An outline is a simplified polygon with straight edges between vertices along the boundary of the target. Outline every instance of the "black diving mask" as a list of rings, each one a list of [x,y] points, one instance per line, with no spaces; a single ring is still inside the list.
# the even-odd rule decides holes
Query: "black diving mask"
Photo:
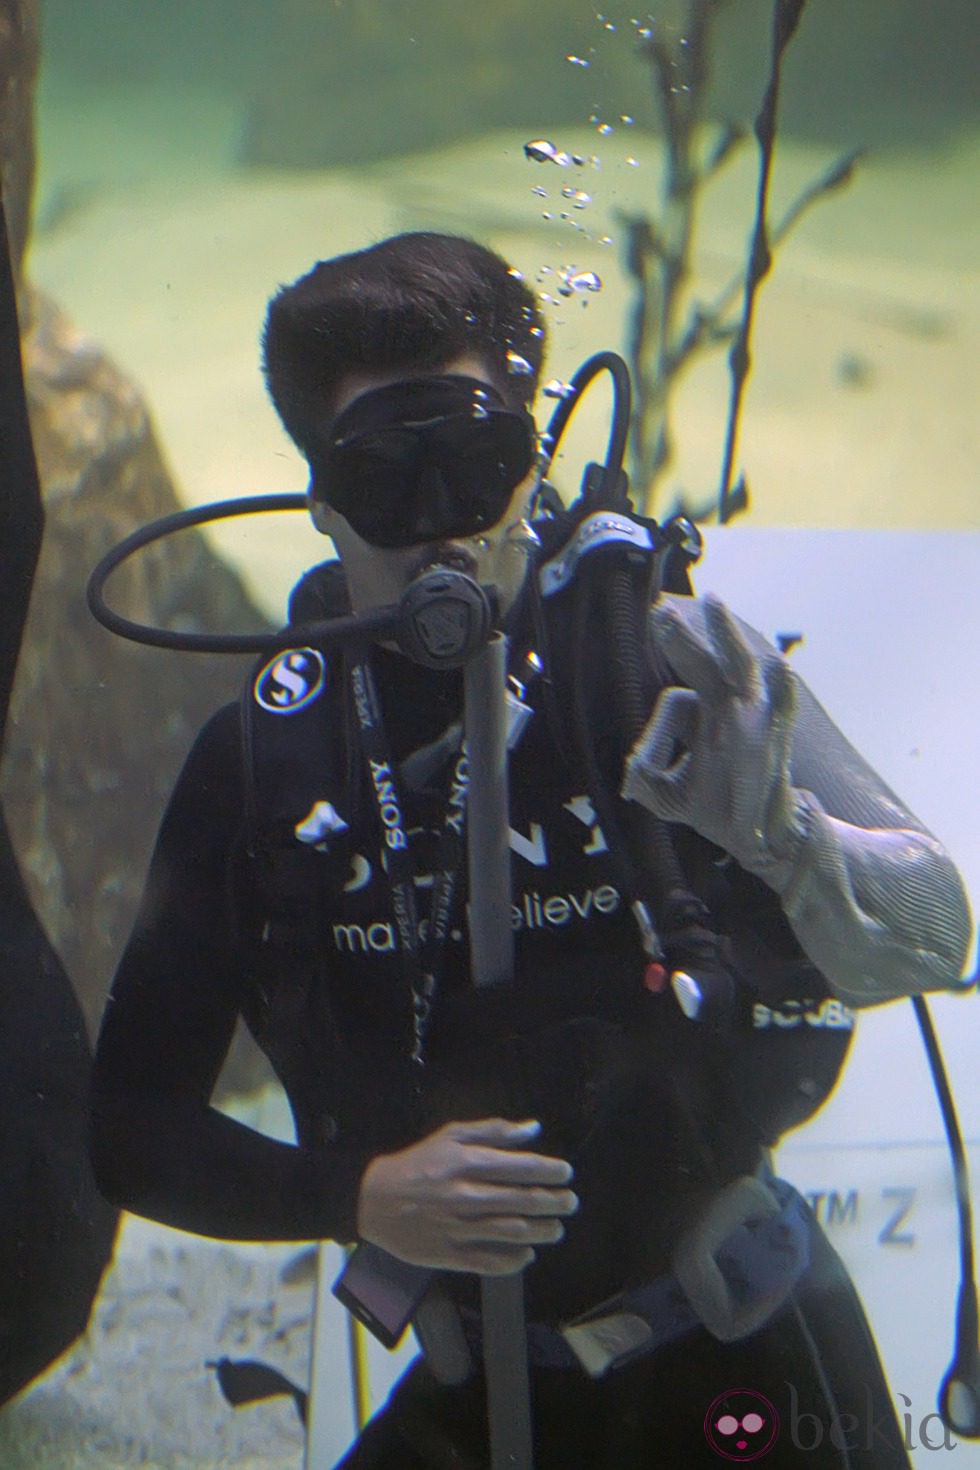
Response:
[[[495,525],[504,513],[515,489],[529,473],[536,459],[536,426],[530,412],[512,409],[491,385],[465,376],[449,375],[410,379],[363,393],[336,417],[324,447],[310,452],[311,499],[334,508],[363,540],[378,548],[404,547],[435,541],[473,536]]]

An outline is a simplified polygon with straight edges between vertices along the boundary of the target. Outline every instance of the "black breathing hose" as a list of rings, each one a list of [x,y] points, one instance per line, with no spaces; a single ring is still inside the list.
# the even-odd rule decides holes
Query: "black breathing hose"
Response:
[[[242,654],[280,651],[296,644],[297,629],[289,628],[276,632],[242,634],[193,632],[160,628],[133,621],[116,612],[105,602],[104,589],[109,576],[135,553],[177,532],[220,520],[254,514],[308,509],[308,500],[304,494],[277,494],[249,496],[174,512],[133,532],[109,551],[90,574],[86,596],[90,613],[108,630],[124,638],[150,646],[185,652]],[[367,613],[304,624],[302,632],[309,641],[326,644],[341,643],[358,633],[368,637],[393,630],[397,615],[396,607],[383,607]]]
[[[581,559],[573,592],[573,660],[572,700],[575,749],[599,820],[634,904],[648,902],[668,963],[678,969],[695,969],[728,995],[734,985],[721,958],[722,939],[713,931],[706,906],[691,892],[668,824],[638,805],[617,800],[624,762],[648,719],[656,696],[669,674],[654,668],[647,635],[647,613],[661,589],[670,544],[653,525],[654,555],[619,543],[602,548]],[[631,414],[631,386],[628,367],[618,354],[605,351],[589,359],[572,378],[569,395],[560,402],[544,435],[545,471],[552,460],[568,422],[584,390],[602,370],[613,378],[614,406],[606,460],[600,471],[587,470],[581,505],[586,515],[604,510],[631,516],[632,508],[622,467]],[[610,671],[610,696],[618,746],[610,780],[597,756],[600,734],[589,706],[588,633],[594,608],[603,637],[602,661]]]
[[[630,426],[632,388],[627,364],[618,353],[605,351],[593,355],[582,364],[570,380],[567,393],[562,397],[554,411],[542,439],[543,462],[546,471],[552,461],[559,442],[575,409],[585,390],[601,372],[608,371],[613,380],[614,390],[614,405],[609,439],[604,464],[608,478],[618,478],[621,472]]]
[[[938,1401],[940,1417],[947,1426],[965,1438],[980,1438],[980,1344],[978,1340],[978,1307],[973,1244],[972,1210],[967,1156],[953,1098],[932,1019],[924,996],[916,995],[912,1000],[939,1101],[952,1162],[959,1223],[960,1282],[955,1323],[954,1355],[940,1386]]]

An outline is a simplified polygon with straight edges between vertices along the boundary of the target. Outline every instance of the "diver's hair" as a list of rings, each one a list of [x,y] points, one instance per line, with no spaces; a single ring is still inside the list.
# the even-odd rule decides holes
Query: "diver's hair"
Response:
[[[512,407],[530,406],[536,390],[543,356],[544,332],[533,293],[500,256],[470,239],[426,232],[397,235],[363,250],[321,262],[296,282],[280,289],[269,304],[263,339],[263,366],[269,394],[289,435],[307,457],[332,419],[337,391],[345,376],[438,371],[465,353],[483,362],[497,388]]]

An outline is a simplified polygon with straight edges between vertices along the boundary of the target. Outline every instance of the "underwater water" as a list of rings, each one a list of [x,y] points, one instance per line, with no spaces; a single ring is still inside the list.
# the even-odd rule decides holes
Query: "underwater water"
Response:
[[[579,363],[600,348],[627,352],[638,300],[627,249],[638,217],[662,223],[666,144],[645,44],[653,34],[681,46],[686,7],[677,0],[651,11],[558,0],[488,0],[478,12],[437,0],[149,3],[145,0],[45,0],[37,107],[38,171],[26,273],[144,394],[180,502],[194,506],[236,495],[305,490],[305,468],[267,401],[257,360],[267,298],[315,262],[406,229],[468,233],[502,253],[537,290],[550,338],[538,424],[543,425]],[[760,286],[734,470],[748,481],[748,507],[726,527],[713,526],[731,388],[724,349],[694,353],[670,395],[671,456],[645,505],[657,517],[679,505],[705,513],[706,552],[695,579],[771,638],[800,633],[790,659],[851,741],[949,849],[980,903],[980,810],[973,734],[980,697],[975,651],[980,630],[980,262],[976,230],[980,144],[973,7],[950,0],[926,7],[889,0],[809,0],[786,58],[769,212],[777,222],[841,156],[862,151],[849,182],[814,199],[775,248],[772,274]],[[0,1464],[22,1470],[221,1465],[326,1470],[353,1434],[347,1322],[325,1292],[315,1319],[317,1260],[303,1247],[222,1245],[128,1218],[85,1338],[0,1417]],[[950,1359],[958,1262],[953,1188],[940,1117],[910,1006],[897,1003],[863,1015],[842,1082],[819,1115],[780,1146],[777,1169],[806,1195],[859,1285],[892,1389],[914,1422],[913,1464],[934,1465],[939,1454],[919,1432]],[[733,321],[753,222],[759,157],[749,137],[698,191],[682,324],[696,302],[726,301]],[[280,622],[291,586],[329,548],[301,515],[212,529],[212,556],[235,568],[259,614]],[[750,128],[767,75],[769,4],[730,0],[719,19],[698,156],[706,158],[728,118]],[[231,1409],[210,1365],[224,1357],[262,1360],[305,1387],[314,1339],[320,1384],[309,1445],[288,1397]],[[941,997],[932,1004],[973,1164],[980,1169],[980,1076],[974,1063],[973,997]],[[607,441],[609,405],[604,388],[587,397],[560,454],[554,477],[567,500]],[[225,1099],[234,1115],[281,1137],[290,1129],[281,1097],[272,1086]],[[391,1357],[369,1341],[366,1394],[377,1408],[412,1346]],[[962,1440],[954,1465],[980,1465],[980,1447]],[[319,1281],[330,1284],[340,1253],[324,1247]]]

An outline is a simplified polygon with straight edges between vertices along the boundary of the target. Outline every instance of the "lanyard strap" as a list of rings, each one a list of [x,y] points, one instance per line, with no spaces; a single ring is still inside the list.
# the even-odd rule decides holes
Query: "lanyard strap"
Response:
[[[423,937],[416,892],[417,866],[410,850],[400,786],[390,754],[376,685],[366,649],[357,650],[349,666],[348,678],[361,749],[366,765],[382,844],[383,866],[398,933],[401,970],[412,1000],[413,1027],[411,1061],[419,1067],[424,1066],[424,1042],[432,1006],[445,963],[453,904],[464,853],[465,802],[469,781],[465,741],[455,759],[438,840],[429,914]]]

